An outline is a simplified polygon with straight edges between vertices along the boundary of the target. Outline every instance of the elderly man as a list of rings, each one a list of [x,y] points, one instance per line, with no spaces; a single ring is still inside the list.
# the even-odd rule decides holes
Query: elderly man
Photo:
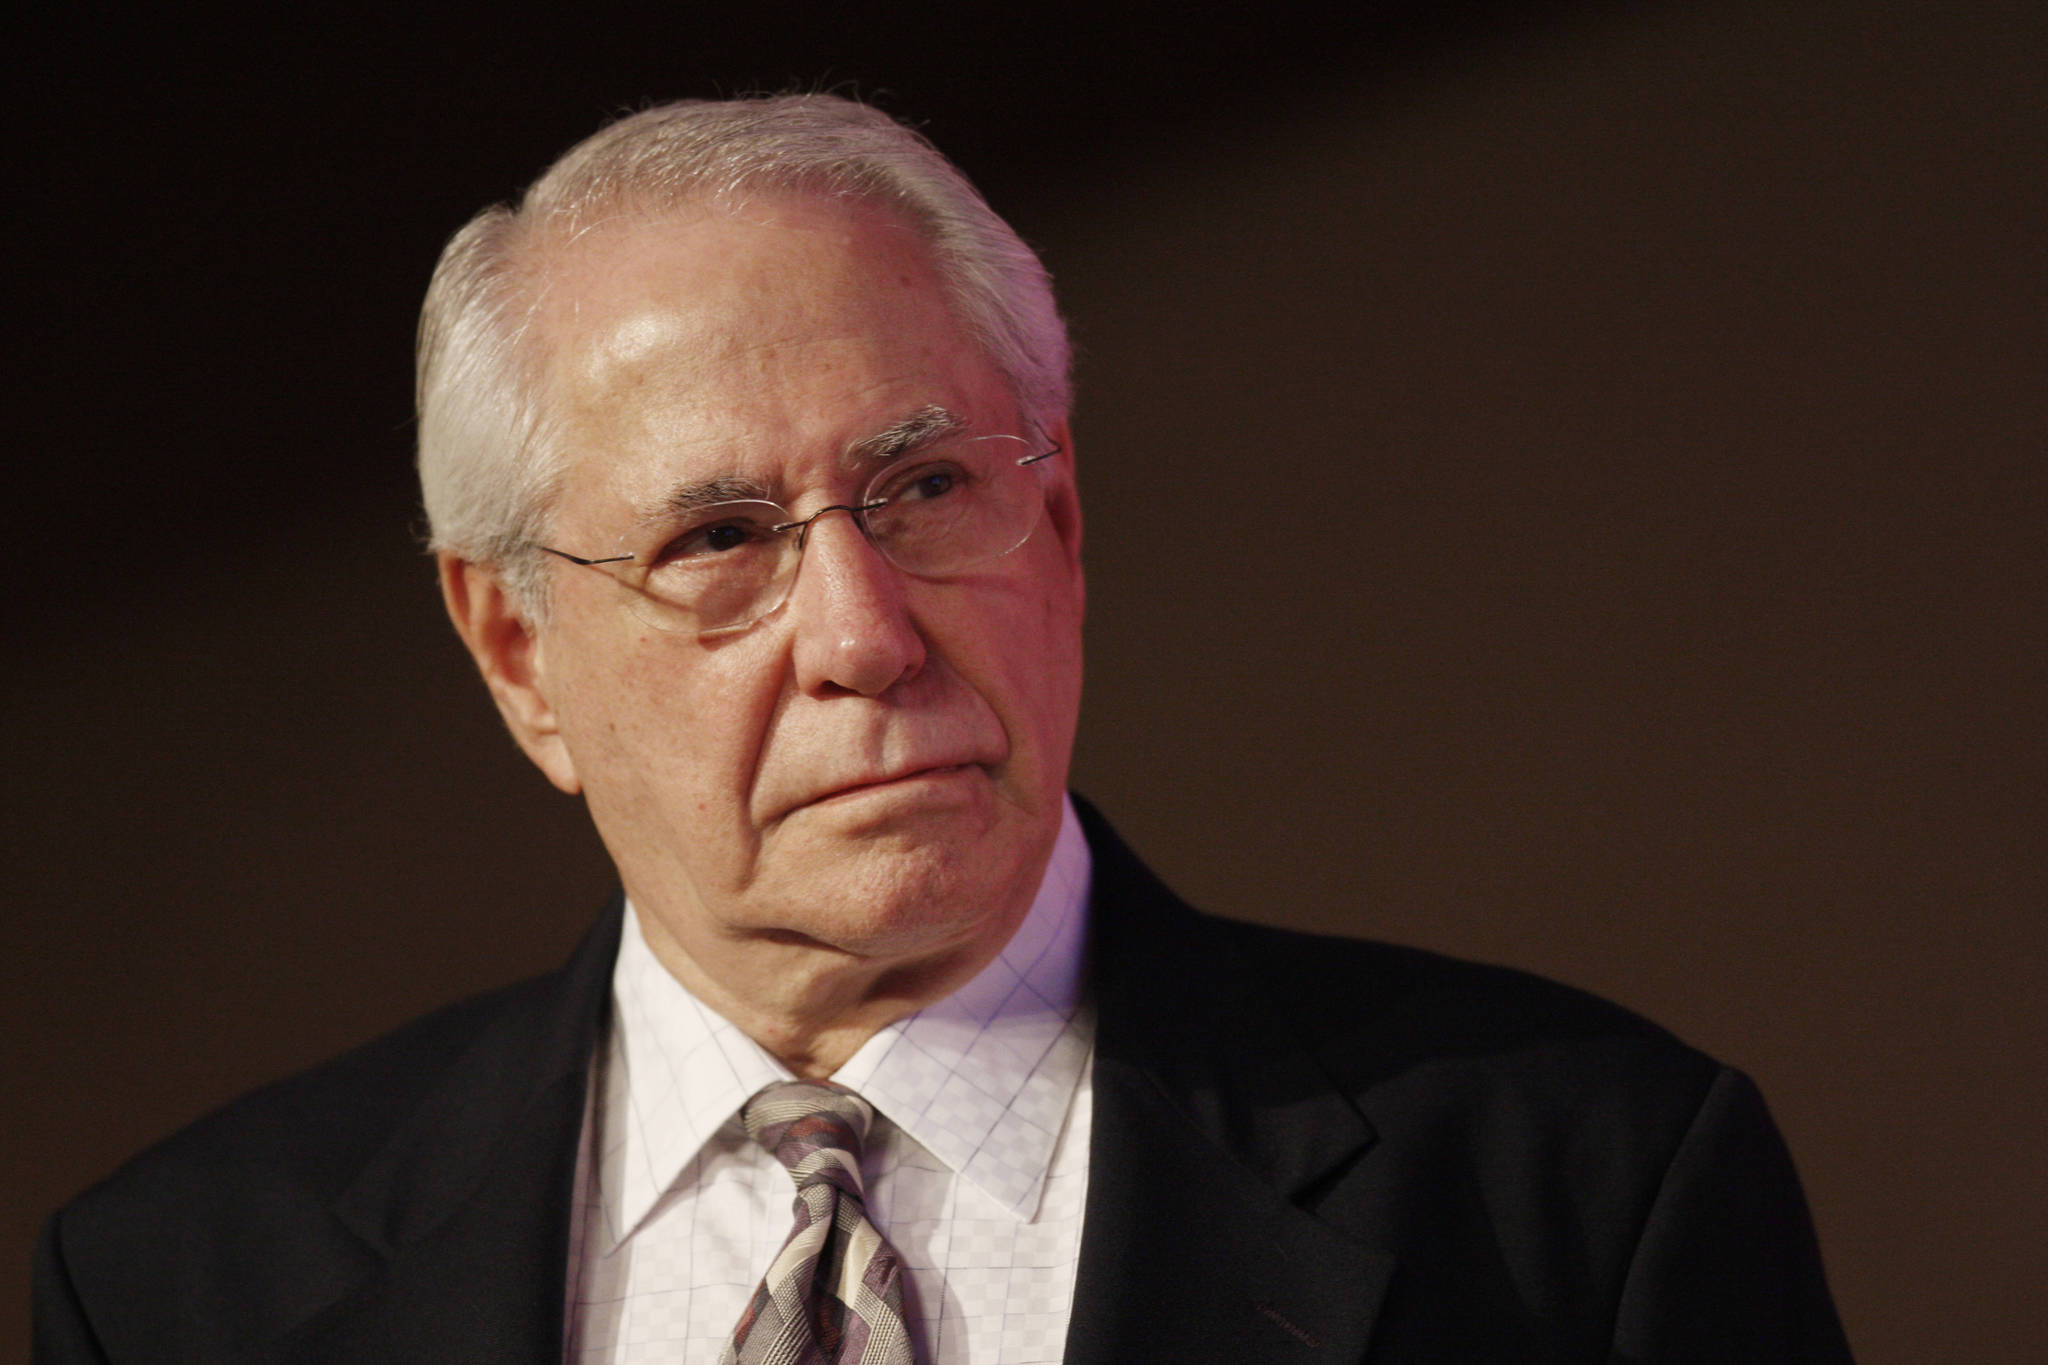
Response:
[[[1381,945],[1314,940],[1196,915],[1163,889],[1065,785],[1079,701],[1083,578],[1064,334],[1040,263],[939,154],[885,117],[843,99],[800,97],[653,108],[572,149],[513,209],[488,210],[452,240],[430,286],[420,338],[420,467],[448,610],[516,741],[555,786],[584,796],[624,890],[563,973],[456,1008],[232,1107],[148,1154],[53,1218],[38,1251],[39,1356],[53,1360],[1015,1361],[1845,1360],[1795,1177],[1753,1087],[1640,1019],[1556,985]]]

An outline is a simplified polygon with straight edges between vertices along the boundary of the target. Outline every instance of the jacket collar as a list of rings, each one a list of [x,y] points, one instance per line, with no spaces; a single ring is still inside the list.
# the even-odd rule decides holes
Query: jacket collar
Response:
[[[623,903],[616,897],[560,973],[513,989],[468,1052],[335,1202],[335,1215],[383,1258],[382,1270],[279,1344],[274,1357],[293,1361],[391,1359],[549,1360],[560,1358],[570,1210],[578,1144],[587,1101],[588,1069],[605,1018]],[[490,1001],[455,1008],[490,1008]]]
[[[1135,857],[1085,802],[1079,805],[1095,859],[1091,977],[1096,993],[1095,1111],[1084,1240],[1067,1350],[1068,1365],[1103,1365],[1133,1359],[1212,1359],[1246,1363],[1354,1360],[1362,1357],[1393,1260],[1311,1213],[1317,1192],[1354,1165],[1376,1140],[1371,1126],[1290,1027],[1277,993],[1250,969],[1230,926],[1189,911]]]

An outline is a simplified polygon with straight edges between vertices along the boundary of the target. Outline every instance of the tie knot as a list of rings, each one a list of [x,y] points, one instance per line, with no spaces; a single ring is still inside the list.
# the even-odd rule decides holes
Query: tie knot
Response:
[[[768,1085],[747,1101],[739,1116],[747,1134],[777,1158],[790,1172],[801,1189],[823,1180],[858,1198],[862,1197],[860,1166],[862,1146],[874,1114],[870,1106],[855,1091],[829,1082],[793,1081]]]

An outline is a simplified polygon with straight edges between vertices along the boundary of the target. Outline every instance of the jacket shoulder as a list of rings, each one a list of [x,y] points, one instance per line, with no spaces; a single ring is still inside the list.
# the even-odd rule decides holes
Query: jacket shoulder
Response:
[[[142,1152],[51,1216],[36,1249],[35,1294],[39,1359],[95,1359],[100,1352],[154,1359],[223,1359],[316,1311],[381,1260],[381,1251],[340,1212],[351,1187],[401,1142],[411,1126],[466,1098],[515,1091],[531,1083],[535,1039],[559,1009],[560,976],[535,979],[443,1008],[340,1056],[249,1093]],[[99,1344],[91,1354],[56,1344],[91,1338]]]
[[[245,1180],[297,1189],[312,1199],[331,1200],[466,1052],[497,1026],[535,1008],[546,978],[496,990],[441,1008],[311,1068],[263,1086],[206,1115],[140,1153],[74,1201],[66,1212],[86,1218],[103,1209],[134,1204],[154,1206],[198,1194],[210,1199],[224,1181],[239,1173]]]
[[[1319,935],[1197,914],[1205,930],[1274,990],[1282,1008],[1303,1027],[1318,1035],[1340,1037],[1367,1025],[1391,1042],[1404,1037],[1448,1052],[1508,1046],[1541,1038],[1628,1041],[1652,1048],[1688,1049],[1663,1026],[1598,995],[1524,970],[1463,959],[1420,948],[1374,940]]]
[[[1361,1100],[1370,1092],[1382,1113],[1435,1111],[1467,1133],[1483,1127],[1488,1116],[1567,1129],[1595,1122],[1608,1133],[1630,1132],[1659,1146],[1674,1144],[1725,1068],[1648,1018],[1591,993],[1523,970],[1468,961],[1413,947],[1293,932],[1204,917],[1205,931],[1221,941],[1294,1036],[1309,1045],[1337,1087]]]

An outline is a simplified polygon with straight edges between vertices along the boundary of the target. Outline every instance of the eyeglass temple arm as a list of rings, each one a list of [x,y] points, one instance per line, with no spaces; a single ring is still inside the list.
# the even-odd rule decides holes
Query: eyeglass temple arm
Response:
[[[601,558],[584,558],[544,545],[538,545],[537,548],[575,564],[583,566],[594,566],[620,562],[629,562],[637,557],[631,553]]]
[[[1058,443],[1054,443],[1051,449],[1039,454],[1024,457],[1017,462],[1019,467],[1026,467],[1054,457],[1059,454],[1063,453],[1064,447]]]

